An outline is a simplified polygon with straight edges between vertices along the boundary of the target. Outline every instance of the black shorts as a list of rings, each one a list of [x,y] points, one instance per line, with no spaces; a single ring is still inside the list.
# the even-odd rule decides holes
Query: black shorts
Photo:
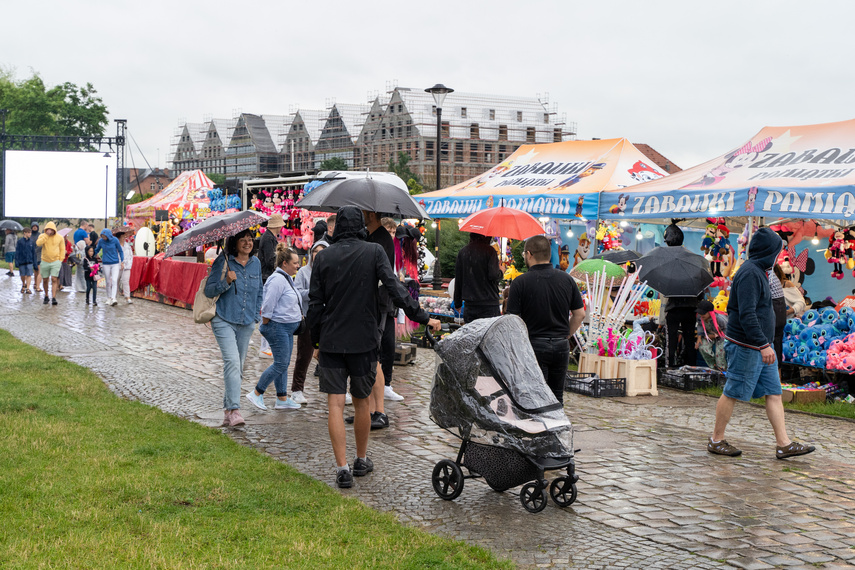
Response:
[[[350,392],[353,398],[361,399],[370,396],[375,382],[378,353],[376,349],[361,353],[339,353],[319,352],[319,392],[331,394],[345,394],[348,387],[347,380],[350,376]]]

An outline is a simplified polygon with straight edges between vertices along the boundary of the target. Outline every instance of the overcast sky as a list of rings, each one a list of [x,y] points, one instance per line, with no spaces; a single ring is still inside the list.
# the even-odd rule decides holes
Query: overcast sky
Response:
[[[421,89],[440,82],[461,92],[532,96],[548,94],[560,114],[578,124],[578,139],[627,137],[632,142],[649,144],[684,169],[741,145],[764,126],[822,123],[855,118],[855,68],[852,64],[855,3],[848,1],[594,1],[446,1],[410,2],[331,0],[312,2],[243,0],[236,2],[85,0],[4,3],[0,42],[0,65],[22,79],[37,71],[48,85],[92,82],[110,111],[109,135],[116,133],[112,118],[127,118],[129,131],[152,166],[166,166],[173,133],[181,121],[202,122],[205,117],[228,118],[239,112],[286,115],[296,106],[320,109],[332,98],[341,103],[361,103],[390,84]],[[134,146],[127,160],[143,167],[141,154]]]

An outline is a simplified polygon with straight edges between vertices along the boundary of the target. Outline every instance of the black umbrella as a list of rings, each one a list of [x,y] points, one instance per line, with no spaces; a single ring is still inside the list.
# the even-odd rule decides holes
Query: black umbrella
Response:
[[[187,250],[217,242],[222,239],[233,236],[248,228],[256,226],[268,220],[268,216],[260,212],[249,210],[235,213],[215,216],[209,218],[178,235],[167,248],[164,257],[170,257]]]
[[[17,222],[11,219],[7,219],[0,222],[0,230],[7,230],[7,229],[15,231],[23,231],[23,226]]]
[[[709,268],[709,263],[703,256],[692,253],[683,246],[665,246],[656,248],[635,262],[638,268],[638,277],[640,281],[646,281],[650,287],[666,297],[696,297],[708,287],[714,280]]]
[[[640,254],[633,250],[610,250],[592,257],[592,259],[602,259],[617,264],[621,264],[637,260],[641,258]]]
[[[418,204],[408,192],[390,183],[366,177],[330,181],[312,191],[297,203],[296,207],[314,211],[334,211],[345,206],[354,206],[362,210],[391,214],[407,218],[425,219],[430,217],[422,206]]]

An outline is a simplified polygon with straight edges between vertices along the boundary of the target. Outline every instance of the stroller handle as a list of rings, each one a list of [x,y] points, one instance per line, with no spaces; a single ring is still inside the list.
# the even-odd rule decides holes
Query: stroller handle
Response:
[[[433,336],[430,330],[430,328],[426,326],[425,329],[424,337],[427,341],[429,343],[430,347],[434,347],[435,346],[437,341],[436,340]]]

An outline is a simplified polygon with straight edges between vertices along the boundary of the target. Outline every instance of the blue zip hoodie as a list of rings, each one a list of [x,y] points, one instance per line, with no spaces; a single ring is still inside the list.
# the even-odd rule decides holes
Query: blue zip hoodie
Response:
[[[775,321],[768,275],[783,247],[782,239],[769,228],[761,228],[752,236],[748,251],[748,259],[739,268],[733,280],[727,307],[728,321],[725,338],[743,347],[760,350],[772,344],[774,337]]]
[[[101,233],[101,237],[98,241],[95,252],[96,255],[101,254],[103,264],[108,265],[117,264],[124,260],[124,254],[121,244],[117,238],[115,238],[110,230],[105,228]]]

